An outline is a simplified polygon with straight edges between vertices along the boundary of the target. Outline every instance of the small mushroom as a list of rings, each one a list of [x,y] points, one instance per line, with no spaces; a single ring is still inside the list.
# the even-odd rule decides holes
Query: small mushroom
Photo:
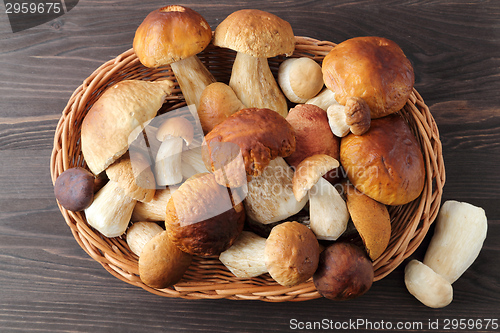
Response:
[[[266,238],[261,237],[250,231],[242,231],[241,233],[232,246],[220,254],[219,259],[237,278],[250,278],[258,276],[268,272],[265,261],[265,250]]]
[[[169,235],[166,231],[162,231],[154,236],[151,240],[146,243],[142,251],[138,261],[140,279],[145,284],[150,287],[159,289],[166,288],[175,284],[180,281],[192,262],[192,256],[182,251],[169,239]]]
[[[317,154],[304,159],[299,165],[293,177],[293,192],[297,201],[309,197],[310,228],[314,232],[318,239],[331,240],[336,240],[346,230],[349,219],[349,215],[346,204],[344,200],[333,185],[323,178],[324,174],[333,169],[339,167],[339,162],[335,159],[328,155],[322,154]]]
[[[266,241],[265,248],[265,260],[268,271],[272,278],[281,285],[290,287],[304,282],[311,278],[317,269],[320,255],[320,247],[318,242],[312,231],[304,225],[297,222],[285,222],[274,227]]]
[[[371,261],[363,250],[359,247],[351,243],[343,242],[335,242],[324,249],[320,255],[318,268],[313,277],[314,284],[320,294],[324,297],[333,300],[351,300],[364,294],[371,288],[374,277],[374,269]]]
[[[348,210],[354,225],[362,240],[368,254],[372,260],[376,260],[386,249],[389,243],[391,234],[391,225],[390,216],[386,206],[372,199],[359,191],[351,184],[345,184],[344,191]]]
[[[212,31],[207,21],[198,13],[190,8],[178,5],[170,5],[155,10],[148,14],[136,31],[133,43],[134,50],[139,59],[144,66],[156,68],[160,66],[169,65],[174,73],[187,104],[194,105],[198,108],[201,94],[204,89],[216,80],[196,55],[207,47],[212,38]]]
[[[155,166],[156,183],[161,186],[178,184],[182,181],[181,158],[181,154],[184,148],[184,144],[188,147],[193,139],[194,131],[193,125],[186,118],[180,117],[173,117],[165,120],[159,128],[156,134],[156,138],[162,142],[157,152]]]
[[[126,238],[127,244],[132,252],[138,256],[140,256],[143,248],[155,235],[163,231],[163,229],[157,224],[153,222],[149,222],[141,221],[132,224],[128,229],[126,233]]]
[[[165,226],[172,241],[183,251],[195,255],[207,256],[212,255],[218,255],[230,247],[242,231],[245,219],[245,211],[242,202],[235,204],[232,195],[231,190],[217,183],[213,174],[209,173],[202,173],[194,176],[185,181],[172,195],[166,207],[166,213]]]
[[[409,292],[416,298],[425,305],[432,308],[441,308],[445,307],[451,303],[453,299],[453,288],[451,283],[435,272],[429,267],[416,259],[412,259],[406,266],[404,271],[405,277],[405,284]]]
[[[231,87],[224,83],[220,82],[215,82],[206,87],[201,95],[199,104],[198,113],[203,131],[206,134],[210,132],[213,128],[224,120],[229,116],[245,107],[236,95]]]
[[[267,224],[283,220],[296,214],[304,208],[308,200],[307,195],[298,200],[294,197],[292,181],[294,175],[293,171],[281,157],[277,157],[270,162],[261,175],[252,178],[248,185],[248,190],[244,202],[247,214],[250,220],[264,224]]]
[[[470,266],[475,260],[479,254],[487,234],[488,223],[484,210],[468,203],[449,200],[442,205],[437,218],[435,230],[424,257],[423,263],[414,260],[409,262],[405,270],[405,283],[410,293],[427,306],[437,308],[444,307],[451,303],[453,296],[452,285]]]
[[[145,158],[135,152],[132,159],[128,152],[106,170],[109,180],[105,186],[95,194],[93,202],[85,211],[86,218],[88,223],[106,237],[116,237],[121,235],[125,232],[130,221],[132,213],[137,201],[151,201],[155,192],[155,185],[154,176]]]
[[[282,19],[270,13],[253,9],[244,9],[232,13],[217,26],[214,33],[213,44],[217,46],[231,49],[238,52],[234,61],[229,85],[234,91],[243,104],[250,108],[268,108],[277,112],[285,118],[288,111],[287,101],[280,89],[269,67],[267,58],[273,57],[282,54],[291,55],[295,47],[295,37],[291,25]]]
[[[60,205],[66,209],[72,211],[81,211],[89,207],[93,200],[94,196],[94,184],[96,179],[92,173],[85,169],[80,167],[74,167],[66,170],[59,175],[55,181],[54,190],[55,196]]]
[[[291,58],[284,61],[280,64],[278,72],[278,82],[285,96],[293,103],[304,103],[318,94],[324,85],[323,80],[321,67],[317,62],[310,58],[306,57],[302,57],[298,58]]]

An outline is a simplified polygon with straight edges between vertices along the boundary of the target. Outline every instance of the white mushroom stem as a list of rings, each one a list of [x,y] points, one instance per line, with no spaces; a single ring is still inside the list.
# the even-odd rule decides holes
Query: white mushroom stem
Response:
[[[183,150],[184,140],[182,137],[178,137],[170,136],[162,142],[157,153],[155,167],[156,184],[163,186],[173,185],[181,182],[183,178],[181,168],[181,154]]]
[[[345,106],[338,103],[334,103],[326,109],[328,120],[332,133],[338,137],[343,137],[350,133],[350,126],[347,124],[346,119],[345,110]]]
[[[181,169],[182,174],[185,179],[189,178],[195,174],[209,172],[206,167],[203,161],[201,153],[201,146],[182,151],[184,152],[181,155]]]
[[[195,105],[198,110],[201,95],[204,89],[210,84],[216,81],[212,74],[208,70],[197,56],[195,55],[170,64],[179,85],[187,105]]]
[[[142,250],[147,243],[157,234],[163,231],[163,228],[157,224],[153,222],[147,222],[143,221],[134,223],[127,231],[126,238],[127,243],[131,251],[139,257],[142,251]]]
[[[483,209],[467,203],[449,200],[445,202],[441,208],[437,218],[435,231],[425,255],[423,263],[431,268],[438,274],[451,283],[455,282],[469,267],[476,259],[483,245],[487,232],[487,218]]]
[[[221,253],[219,257],[220,261],[238,278],[252,278],[268,272],[265,260],[265,251],[266,239],[248,231],[243,231],[232,246],[227,250]]]
[[[308,100],[305,104],[310,104],[315,105],[321,108],[326,111],[328,107],[334,104],[338,104],[340,105],[335,99],[335,93],[329,89],[328,88],[324,88],[318,95]]]
[[[286,99],[279,87],[269,67],[267,58],[258,58],[239,52],[238,52],[234,61],[229,85],[234,91],[236,95],[243,104],[248,107],[263,108],[267,108],[276,111],[284,117],[288,114],[288,108]]]
[[[310,223],[310,227],[318,239],[327,240],[337,240],[345,231],[350,217],[346,203],[333,185],[323,178],[321,177],[315,185],[309,191],[309,201]]]
[[[425,305],[432,308],[441,308],[450,304],[453,299],[453,289],[451,284],[445,279],[435,272],[430,268],[417,260],[411,260],[405,268],[405,284],[409,292],[416,298]]]
[[[246,210],[248,217],[254,221],[266,224],[283,220],[299,212],[306,204],[308,200],[307,195],[298,202],[295,198],[292,187],[293,171],[284,160],[283,158],[279,157],[271,161],[269,165],[264,170],[260,176],[252,178],[248,185],[248,192],[244,201]]]
[[[85,211],[86,218],[88,223],[106,237],[116,237],[122,235],[126,230],[130,221],[134,207],[137,201],[129,197],[125,193],[116,182],[110,180],[102,189],[97,192],[92,203]]]

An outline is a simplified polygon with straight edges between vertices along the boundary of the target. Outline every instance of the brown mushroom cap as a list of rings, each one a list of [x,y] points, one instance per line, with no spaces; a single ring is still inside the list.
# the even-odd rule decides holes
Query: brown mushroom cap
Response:
[[[171,239],[180,249],[190,254],[206,256],[219,254],[231,246],[242,230],[245,218],[245,211],[242,202],[234,205],[229,189],[217,183],[213,174],[203,173],[194,176],[185,181],[172,195],[167,205],[165,225]]]
[[[401,116],[396,114],[381,118],[372,120],[370,129],[365,134],[358,136],[351,133],[341,140],[340,151],[340,161],[351,183],[360,191],[375,200],[387,205],[400,205],[405,204],[417,198],[423,190],[425,179],[425,166],[423,156],[418,143],[409,126]]]
[[[288,122],[293,128],[296,139],[296,147],[294,152],[285,158],[286,162],[295,169],[301,161],[307,157],[318,154],[325,154],[339,160],[340,146],[340,139],[333,134],[330,128],[326,111],[312,104],[299,104],[290,110],[286,118]]]
[[[185,272],[189,267],[192,261],[192,256],[178,249],[170,239],[166,231],[162,231],[155,236],[149,241],[145,245],[139,258],[139,274],[142,282],[147,285],[153,288],[166,288],[180,281]]]
[[[414,82],[414,73],[412,65],[398,45],[394,42],[385,38],[377,37],[357,37],[345,41],[334,47],[325,57],[322,64],[323,78],[326,86],[335,93],[335,99],[344,106],[348,97],[359,97],[365,100],[370,108],[372,118],[378,118],[398,111],[405,105],[413,88]]]
[[[200,14],[189,8],[178,5],[169,5],[153,11],[147,16],[138,28],[134,37],[133,46],[135,52],[142,64],[147,67],[157,67],[181,60],[189,57],[195,55],[205,49],[212,39],[212,32],[209,24]]]
[[[245,9],[234,12],[224,19],[217,27],[214,34],[213,44],[217,46],[227,48],[250,55],[254,57],[265,58],[273,57],[281,54],[290,55],[293,53],[295,46],[295,37],[291,25],[286,21],[273,14],[264,11],[253,9]]]
[[[92,203],[94,196],[94,188],[95,178],[93,174],[84,168],[78,167],[74,167],[66,170],[57,177],[54,188],[54,193],[60,205],[66,209],[72,211],[80,211],[86,209]]]
[[[205,137],[206,144],[202,150],[203,158],[208,170],[214,171],[218,166],[223,166],[229,164],[234,158],[234,148],[230,145],[226,145],[231,154],[225,154],[220,152],[220,150],[215,148],[225,148],[219,143],[232,143],[237,145],[240,149],[243,158],[246,174],[250,176],[256,176],[260,175],[269,162],[278,156],[283,157],[289,156],[295,149],[296,142],[293,129],[289,123],[280,115],[276,112],[269,109],[247,108],[235,113],[218,125],[209,133]],[[242,186],[237,184],[233,186]]]
[[[320,254],[320,247],[315,235],[308,227],[298,222],[285,222],[274,227],[266,241],[265,252],[266,267],[275,281],[284,286],[293,286],[304,282],[312,277],[317,268]]]
[[[156,187],[155,179],[148,162],[140,152],[132,151],[125,154],[118,160],[106,169],[106,173],[109,179],[118,183],[119,185],[124,191],[126,195],[138,201],[147,202],[152,200],[154,196]]]
[[[127,151],[131,142],[135,139],[147,122],[154,118],[164,102],[166,96],[170,94],[175,84],[169,80],[151,82],[139,80],[124,80],[108,88],[93,105],[82,122],[81,137],[82,153],[89,168],[95,175],[99,174]]]
[[[386,206],[374,200],[360,192],[353,186],[346,184],[345,189],[346,201],[350,216],[356,229],[361,237],[369,256],[372,260],[376,260],[385,250],[389,244],[391,233],[391,227],[390,216]]]

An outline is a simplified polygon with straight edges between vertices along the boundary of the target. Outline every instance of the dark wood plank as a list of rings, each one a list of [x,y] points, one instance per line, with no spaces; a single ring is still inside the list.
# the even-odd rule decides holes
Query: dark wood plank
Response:
[[[228,14],[238,9],[252,7],[270,11],[289,21],[298,35],[337,42],[359,35],[379,35],[395,40],[403,49],[415,67],[417,88],[430,108],[440,130],[447,175],[443,198],[466,201],[485,208],[489,221],[488,237],[478,259],[454,285],[454,302],[441,310],[427,309],[407,292],[403,280],[404,264],[378,283],[362,298],[340,303],[321,299],[305,302],[270,303],[253,301],[203,300],[197,301],[159,297],[114,278],[79,247],[57,208],[50,179],[49,164],[54,132],[60,114],[72,93],[98,66],[130,48],[135,30],[147,13],[161,5],[156,1],[116,1],[80,1],[74,9],[55,20],[22,32],[12,33],[5,14],[0,21],[0,200],[0,332],[115,332],[236,332],[293,331],[293,323],[319,322],[336,323],[363,320],[373,323],[415,323],[414,331],[430,331],[429,322],[439,321],[439,331],[444,331],[444,319],[500,319],[500,209],[498,204],[500,197],[500,94],[500,56],[500,6],[498,1],[429,1],[425,0],[385,1],[255,1],[251,3],[234,1],[202,2],[187,1],[183,3],[203,14],[213,29]],[[422,259],[433,229],[411,258]],[[485,332],[499,331],[490,327]]]

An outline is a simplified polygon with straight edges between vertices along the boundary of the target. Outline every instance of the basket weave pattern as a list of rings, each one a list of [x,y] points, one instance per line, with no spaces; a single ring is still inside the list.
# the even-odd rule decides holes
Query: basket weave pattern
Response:
[[[150,288],[140,281],[138,269],[138,257],[130,251],[123,237],[109,238],[104,237],[88,225],[83,212],[73,212],[58,206],[79,245],[95,260],[114,276],[128,283],[162,296],[190,299],[216,299],[220,298],[260,300],[273,302],[310,300],[321,297],[315,288],[312,279],[302,284],[292,287],[283,287],[278,284],[267,274],[251,279],[238,279],[215,257],[195,257],[192,264],[180,282],[171,288],[159,289]],[[388,207],[391,216],[392,230],[391,241],[384,254],[374,262],[375,280],[380,280],[394,270],[402,261],[413,253],[423,240],[431,224],[435,219],[440,206],[445,177],[444,165],[438,129],[434,120],[423,100],[415,89],[410,99],[400,112],[409,123],[421,147],[426,165],[426,179],[424,189],[420,197],[411,203],[401,206]],[[50,167],[53,182],[66,169],[78,166],[85,167],[80,145],[80,133],[82,121],[90,108],[106,88],[113,84],[126,79],[138,79],[154,81],[158,79],[175,79],[169,66],[154,69],[144,68],[131,49],[105,63],[97,69],[75,90],[63,112],[56,129]],[[211,45],[198,56],[218,81],[228,83],[235,52]],[[321,41],[306,37],[296,37],[296,47],[293,57],[308,57],[320,62],[335,45],[333,42]],[[161,111],[166,112],[186,105],[177,85],[172,95],[168,97]],[[277,57],[268,60],[271,70],[276,75],[279,65],[285,58]]]

